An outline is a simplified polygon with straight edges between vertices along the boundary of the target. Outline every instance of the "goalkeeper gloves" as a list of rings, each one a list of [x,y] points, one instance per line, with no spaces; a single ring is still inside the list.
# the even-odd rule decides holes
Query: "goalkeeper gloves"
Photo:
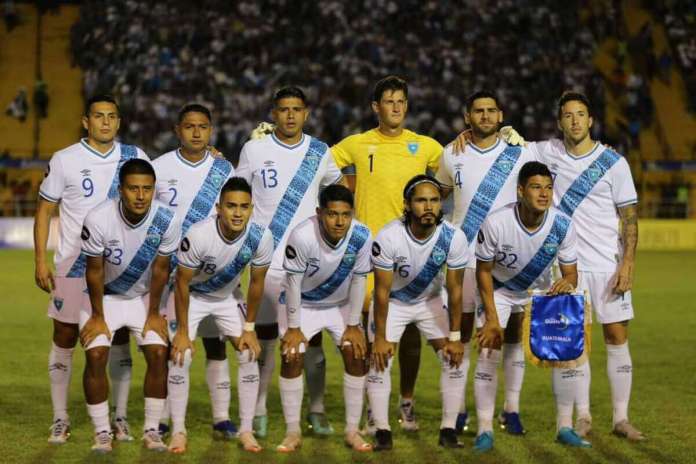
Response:
[[[266,122],[262,122],[250,133],[250,139],[254,140],[263,138],[271,134],[276,127],[274,124]]]
[[[511,126],[505,126],[499,129],[499,134],[502,139],[509,145],[522,146],[526,145],[524,138]]]

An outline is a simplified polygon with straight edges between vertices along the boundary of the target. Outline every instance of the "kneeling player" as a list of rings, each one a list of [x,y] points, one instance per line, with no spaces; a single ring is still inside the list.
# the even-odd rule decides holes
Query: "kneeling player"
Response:
[[[356,451],[372,451],[372,446],[359,435],[358,430],[363,404],[366,369],[366,339],[359,323],[365,294],[365,277],[370,271],[370,233],[367,227],[353,219],[353,196],[345,186],[331,184],[321,192],[316,215],[300,223],[290,234],[285,251],[284,267],[287,272],[285,315],[279,314],[279,327],[282,334],[282,358],[280,389],[283,410],[287,426],[286,437],[277,449],[281,452],[294,452],[301,444],[300,416],[303,393],[303,358],[307,340],[326,329],[341,350],[344,362],[343,393],[346,411],[345,443]]]
[[[394,347],[408,324],[415,323],[419,331],[426,336],[441,361],[442,418],[439,443],[446,447],[459,447],[454,428],[463,393],[465,376],[461,369],[464,347],[460,340],[463,272],[470,256],[464,233],[442,219],[440,185],[434,178],[420,174],[408,182],[403,192],[405,210],[403,219],[390,222],[379,233],[372,247],[373,262],[375,275],[375,294],[372,357],[372,364],[367,381],[367,390],[376,426],[376,450],[392,449],[392,439],[388,420],[389,398],[391,387],[390,372]],[[446,263],[447,269],[445,278],[449,307],[457,310],[448,311],[442,300],[443,277],[441,270]]]
[[[474,448],[482,453],[493,448],[492,424],[497,386],[497,369],[500,361],[503,332],[512,313],[522,312],[529,299],[529,290],[543,290],[553,295],[572,292],[577,284],[577,259],[575,230],[569,217],[551,206],[553,198],[553,179],[546,165],[535,161],[527,163],[521,168],[518,179],[518,202],[510,204],[491,214],[484,222],[478,236],[476,248],[477,266],[476,274],[481,303],[477,317],[477,337],[481,350],[475,374],[474,387],[478,421],[478,433]],[[579,437],[572,428],[572,413],[576,378],[564,374],[565,369],[554,368],[552,381],[557,405],[557,441],[568,445],[586,447],[591,445]],[[562,276],[557,282],[552,282],[551,263],[557,256]]]
[[[144,442],[147,448],[163,452],[166,448],[157,429],[166,398],[167,366],[166,321],[159,315],[159,302],[168,277],[170,255],[175,252],[178,242],[177,229],[173,223],[173,213],[157,201],[152,201],[155,184],[155,174],[151,165],[143,159],[134,159],[124,163],[119,173],[120,199],[104,201],[87,215],[82,231],[82,250],[87,256],[86,278],[91,306],[83,309],[80,318],[80,337],[86,353],[84,384],[88,412],[95,427],[95,443],[91,449],[100,452],[109,452],[112,448],[111,428],[109,424],[108,387],[105,370],[114,331],[124,327],[129,329],[142,349],[147,363],[144,388],[145,400]]]
[[[208,316],[213,318],[221,334],[230,340],[237,351],[238,367],[238,391],[240,422],[239,439],[245,450],[255,452],[262,451],[252,432],[252,425],[259,384],[259,369],[257,359],[260,348],[254,329],[254,323],[264,288],[264,279],[273,254],[273,241],[270,232],[260,225],[248,222],[252,212],[251,186],[242,178],[232,177],[222,187],[217,208],[217,215],[192,225],[182,241],[177,255],[178,263],[175,280],[175,323],[169,325],[177,331],[173,334],[171,355],[173,364],[169,372],[169,399],[173,430],[169,450],[175,453],[183,453],[186,449],[187,439],[185,421],[189,390],[189,373],[193,351],[193,344],[201,321]],[[251,264],[250,281],[247,295],[248,307],[239,297],[237,290],[244,268]],[[243,323],[240,313],[247,319]]]

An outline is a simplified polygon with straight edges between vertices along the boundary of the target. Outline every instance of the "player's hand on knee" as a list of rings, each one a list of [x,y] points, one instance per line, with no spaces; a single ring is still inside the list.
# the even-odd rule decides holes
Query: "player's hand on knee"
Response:
[[[503,331],[499,324],[488,321],[487,320],[483,327],[476,335],[477,340],[480,349],[499,349],[502,345]]]
[[[390,359],[393,355],[393,344],[387,341],[384,337],[376,336],[372,348],[372,364],[377,371],[384,371],[387,367]]]
[[[80,332],[80,341],[83,347],[86,347],[100,335],[105,335],[110,341],[111,335],[107,325],[103,317],[97,317],[93,315],[88,320]]]
[[[444,348],[444,353],[449,361],[450,367],[459,367],[463,361],[464,351],[464,344],[460,341],[447,341]]]
[[[345,330],[342,337],[340,347],[348,346],[352,346],[354,357],[354,359],[365,359],[367,352],[367,346],[365,336],[363,330],[357,325],[353,326],[348,325]]]
[[[38,287],[45,291],[49,293],[55,288],[55,282],[52,270],[48,264],[42,261],[37,263],[35,271],[35,281]]]
[[[170,356],[172,361],[175,365],[184,366],[185,354],[188,349],[191,353],[191,357],[193,357],[195,351],[193,343],[191,341],[187,331],[182,331],[179,327],[171,343],[171,354]]]
[[[299,359],[300,353],[300,348],[301,344],[307,345],[307,340],[299,328],[288,328],[284,336],[283,335],[281,347],[282,354],[285,358],[287,363],[291,363]]]
[[[152,331],[156,333],[165,343],[168,338],[168,333],[166,320],[159,314],[149,314],[144,324],[142,333],[142,337],[145,338],[147,332]]]
[[[237,348],[241,353],[246,349],[248,349],[250,353],[252,362],[258,359],[261,351],[261,347],[258,340],[255,330],[250,331],[244,330],[240,336]]]
[[[567,281],[563,278],[562,278],[555,281],[547,293],[549,295],[568,294],[574,292],[575,288],[571,283]]]

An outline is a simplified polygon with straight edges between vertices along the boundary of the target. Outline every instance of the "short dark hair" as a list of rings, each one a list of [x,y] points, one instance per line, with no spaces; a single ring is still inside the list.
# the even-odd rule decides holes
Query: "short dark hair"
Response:
[[[274,94],[273,99],[273,106],[276,107],[278,103],[281,99],[288,98],[297,98],[301,100],[307,107],[307,98],[304,92],[300,87],[296,86],[286,86],[281,88]]]
[[[220,192],[220,196],[219,197],[221,201],[225,193],[235,191],[240,191],[248,193],[250,195],[252,195],[252,191],[251,187],[248,182],[244,178],[235,176],[228,179],[223,186]]]
[[[151,175],[155,181],[156,177],[155,171],[151,164],[147,160],[139,158],[134,158],[136,159],[131,159],[125,162],[120,169],[119,174],[119,181],[120,185],[123,185],[127,176],[133,174],[142,174]]]
[[[518,177],[518,184],[524,187],[529,179],[534,176],[538,175],[551,178],[553,180],[552,174],[547,165],[537,161],[531,161],[524,164],[520,170]]]
[[[563,107],[565,104],[571,101],[577,101],[585,105],[587,109],[589,116],[592,116],[592,110],[591,106],[590,101],[587,96],[580,92],[572,91],[565,91],[561,96],[558,101],[557,110],[557,116],[559,120],[561,119]]]
[[[376,83],[373,90],[372,101],[379,102],[386,91],[394,92],[400,90],[404,93],[404,97],[408,100],[408,83],[403,79],[394,75],[389,75]]]
[[[322,190],[319,196],[319,204],[321,208],[327,208],[329,202],[334,202],[339,201],[348,203],[352,209],[354,205],[354,197],[350,190],[346,187],[340,184],[332,184]]]
[[[187,113],[195,112],[203,114],[212,122],[212,115],[210,110],[205,106],[201,104],[197,103],[190,103],[185,105],[179,110],[177,122],[180,123],[183,119]]]
[[[485,98],[489,98],[494,100],[498,108],[500,108],[500,104],[499,104],[497,96],[492,92],[488,90],[481,90],[475,92],[467,97],[465,105],[466,105],[466,111],[470,112],[472,108],[475,101],[479,99]]]
[[[115,105],[118,112],[120,116],[120,109],[118,103],[116,99],[113,95],[109,94],[96,94],[91,97],[86,101],[84,111],[84,116],[89,116],[91,110],[91,106],[96,103],[103,102],[111,103]]]

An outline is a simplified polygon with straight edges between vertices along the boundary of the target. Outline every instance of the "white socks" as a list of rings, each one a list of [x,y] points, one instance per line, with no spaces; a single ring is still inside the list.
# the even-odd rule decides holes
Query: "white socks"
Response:
[[[309,408],[309,413],[325,413],[324,404],[325,378],[326,372],[326,362],[322,346],[308,346],[304,355],[304,366],[310,403]]]
[[[577,385],[581,380],[578,376],[578,371],[575,369],[552,368],[552,388],[555,398],[557,410],[557,431],[564,427],[568,427],[572,428],[572,419],[574,400],[576,395]]]
[[[240,425],[239,432],[252,432],[253,421],[257,399],[259,384],[259,367],[257,361],[251,361],[249,349],[237,354],[238,366],[237,382],[238,392],[238,405],[240,420]]]
[[[281,400],[286,426],[287,433],[300,433],[300,419],[303,394],[303,376],[301,375],[298,377],[289,379],[281,376],[279,379],[279,384]]]
[[[460,368],[463,374],[463,387],[461,404],[459,408],[460,413],[467,413],[466,402],[466,389],[468,377],[468,373],[470,366],[470,342],[466,342],[464,345],[464,351],[463,360]]]
[[[191,351],[187,350],[184,357],[184,364],[182,368],[177,362],[170,365],[168,376],[168,398],[172,424],[172,435],[179,432],[186,433],[185,422],[186,412],[189,394],[190,376],[189,374],[191,362]]]
[[[119,345],[111,345],[109,352],[109,375],[111,382],[113,402],[116,418],[127,417],[127,410],[132,368],[132,360],[130,352],[130,343]]]
[[[144,424],[143,429],[144,431],[153,430],[158,430],[159,422],[166,400],[165,398],[158,398],[144,397]]]
[[[227,359],[223,360],[212,360],[206,359],[206,380],[208,387],[210,396],[213,419],[214,424],[229,419],[229,412],[231,397],[229,363]]]
[[[258,359],[259,369],[259,382],[258,395],[255,410],[255,416],[263,416],[267,415],[266,402],[268,390],[272,379],[276,361],[276,354],[275,349],[278,339],[269,340],[259,339],[259,343],[261,347],[261,352]]]
[[[343,373],[343,398],[345,405],[346,426],[345,433],[358,431],[363,405],[365,389],[366,376],[353,376],[345,372]]]
[[[390,430],[388,417],[389,403],[389,398],[391,390],[391,370],[394,359],[390,359],[385,370],[379,373],[373,366],[369,370],[366,381],[366,385],[369,402],[372,413],[377,429],[381,429]]]
[[[497,388],[497,370],[501,357],[501,350],[495,350],[483,349],[479,356],[475,372],[474,383],[475,403],[476,403],[478,427],[478,435],[488,431],[492,432],[492,425],[495,406],[495,400]]]
[[[575,369],[575,374],[577,378],[577,382],[575,384],[575,405],[578,418],[582,418],[591,419],[590,408],[590,394],[591,372],[589,360]]]
[[[632,379],[632,363],[628,347],[628,342],[621,345],[606,345],[607,353],[607,372],[611,389],[613,408],[613,425],[628,419],[628,406],[630,398]]]
[[[88,414],[92,421],[94,427],[95,433],[106,431],[110,432],[111,430],[109,419],[109,410],[108,401],[104,401],[104,402],[92,405],[87,404],[87,408]]]
[[[74,348],[62,348],[53,343],[49,354],[48,363],[48,371],[50,383],[50,389],[53,408],[53,421],[59,419],[68,420],[69,417],[67,412],[68,394],[70,384],[72,365],[72,359]],[[108,423],[108,406],[107,408],[107,425]]]
[[[441,363],[441,370],[440,385],[442,400],[442,418],[440,428],[455,428],[456,419],[460,407],[462,403],[462,397],[464,390],[466,380],[466,376],[462,368],[462,364],[458,367],[451,367],[448,359],[446,359],[442,350],[437,352]]]
[[[505,391],[505,402],[503,408],[505,412],[519,412],[519,403],[520,393],[524,377],[525,367],[524,351],[521,343],[505,343],[503,346],[503,360]]]

